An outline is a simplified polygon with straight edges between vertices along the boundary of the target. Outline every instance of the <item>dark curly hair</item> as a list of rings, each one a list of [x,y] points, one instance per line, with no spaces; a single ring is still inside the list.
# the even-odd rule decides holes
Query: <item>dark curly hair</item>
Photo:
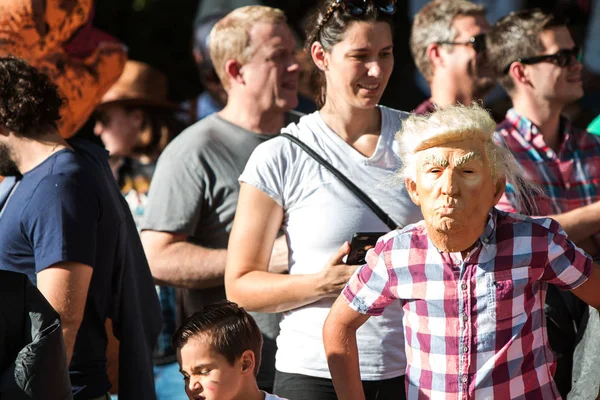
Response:
[[[0,125],[14,132],[18,135],[33,138],[37,137],[57,129],[57,122],[60,118],[60,109],[65,102],[59,94],[56,85],[44,74],[29,65],[24,61],[14,57],[0,57]]]

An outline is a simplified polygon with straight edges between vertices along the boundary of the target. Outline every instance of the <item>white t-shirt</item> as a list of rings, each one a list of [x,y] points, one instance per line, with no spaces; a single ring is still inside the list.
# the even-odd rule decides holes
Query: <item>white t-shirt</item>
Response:
[[[290,274],[308,274],[320,271],[343,242],[351,239],[355,232],[386,232],[390,229],[341,182],[294,143],[283,137],[278,137],[257,146],[239,180],[257,188],[269,195],[284,209],[283,227],[287,236],[290,253]],[[408,114],[380,106],[382,117],[382,131],[374,154],[367,159],[345,142],[326,125],[318,111],[304,117],[296,124],[291,124],[282,130],[299,138],[351,180],[396,221],[404,226],[422,219],[420,209],[413,204],[402,184],[390,181],[390,177],[398,168],[398,144],[393,138]],[[331,297],[284,313],[277,343],[276,370],[330,379],[322,338],[322,325],[335,298]],[[382,316],[372,318],[357,331],[361,376],[362,380],[383,380],[403,375],[406,365],[402,324],[402,310],[399,302],[386,308]]]
[[[273,394],[271,394],[263,391],[261,392],[265,394],[265,396],[264,400],[287,400],[287,399],[279,397]]]

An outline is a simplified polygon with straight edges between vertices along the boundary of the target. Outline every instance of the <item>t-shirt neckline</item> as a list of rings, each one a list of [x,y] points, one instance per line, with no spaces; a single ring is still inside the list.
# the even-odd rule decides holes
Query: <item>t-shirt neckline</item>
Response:
[[[357,150],[345,141],[329,127],[322,117],[319,110],[315,112],[316,121],[319,126],[343,152],[359,162],[370,164],[375,163],[382,156],[387,138],[387,132],[389,129],[388,125],[390,123],[388,115],[381,106],[377,106],[377,108],[380,112],[381,116],[381,125],[379,137],[373,154],[369,157],[364,156]]]

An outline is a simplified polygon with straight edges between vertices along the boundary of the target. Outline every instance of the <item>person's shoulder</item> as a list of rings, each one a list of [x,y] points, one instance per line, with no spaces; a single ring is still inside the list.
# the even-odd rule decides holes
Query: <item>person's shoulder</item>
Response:
[[[378,105],[378,107],[381,111],[382,114],[386,114],[392,118],[392,119],[396,119],[402,121],[409,117],[412,113],[409,112],[396,109],[381,105]]]
[[[507,118],[505,118],[505,119],[499,122],[496,126],[496,133],[505,136],[514,129],[514,123]]]
[[[163,152],[164,158],[168,157],[177,158],[200,154],[204,152],[210,152],[212,148],[221,142],[222,136],[228,134],[227,130],[222,128],[220,117],[214,113],[193,124],[186,128],[179,134],[168,144]]]
[[[569,131],[570,135],[575,139],[577,146],[577,150],[587,150],[591,148],[595,150],[600,151],[600,136],[581,129],[575,127],[569,123],[570,124]]]
[[[541,232],[547,231],[549,233],[558,233],[563,231],[561,225],[555,220],[549,217],[541,216],[531,216],[503,211],[496,208],[497,216],[497,230],[502,231],[507,230],[512,231],[512,236],[517,237],[530,236],[539,236]],[[510,234],[504,234],[503,232],[502,236],[511,236]]]
[[[423,220],[391,231],[382,236],[378,241],[384,245],[385,249],[389,250],[406,249],[410,248],[411,244],[416,239],[423,238],[427,241],[427,231]]]

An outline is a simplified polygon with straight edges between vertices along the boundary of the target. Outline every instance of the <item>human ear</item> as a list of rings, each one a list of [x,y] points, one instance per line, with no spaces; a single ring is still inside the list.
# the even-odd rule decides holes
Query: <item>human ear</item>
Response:
[[[255,365],[256,361],[254,352],[251,350],[247,350],[243,352],[240,358],[241,360],[241,370],[242,374],[254,374]]]
[[[316,41],[311,45],[310,53],[313,61],[318,68],[323,71],[326,71],[328,67],[327,57],[327,53],[320,42]]]
[[[245,83],[243,76],[241,72],[241,64],[234,59],[228,59],[225,64],[225,71],[230,83],[235,81],[241,84]]]
[[[519,82],[525,84],[529,83],[529,74],[528,74],[524,65],[518,62],[514,62],[510,65],[508,73],[510,73],[509,74],[515,82]]]
[[[417,191],[416,182],[409,178],[405,178],[405,185],[411,199],[417,206],[420,206],[420,202],[418,193]]]
[[[496,187],[496,189],[493,200],[493,206],[494,206],[498,203],[505,191],[506,185],[506,179],[503,175],[496,180],[495,189]]]
[[[432,43],[428,45],[426,49],[426,53],[431,63],[434,67],[442,67],[445,65],[443,56],[441,54],[441,50],[440,52],[441,46],[436,43]]]

